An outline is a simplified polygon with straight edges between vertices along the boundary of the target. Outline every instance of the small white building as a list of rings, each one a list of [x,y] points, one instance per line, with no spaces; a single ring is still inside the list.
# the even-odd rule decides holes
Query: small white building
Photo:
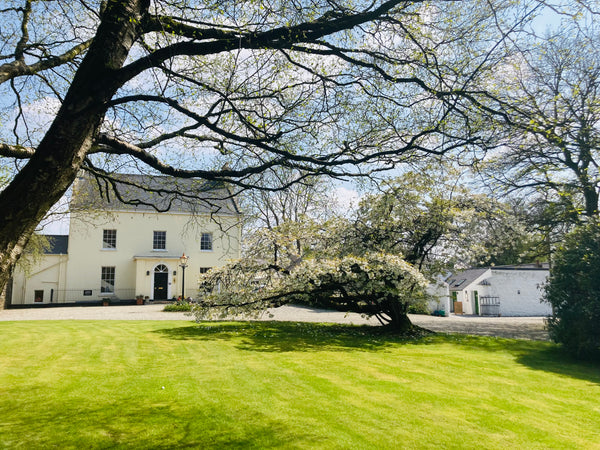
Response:
[[[549,264],[529,264],[471,269],[452,274],[447,280],[450,291],[452,312],[459,314],[498,316],[547,316],[552,314],[551,306],[547,303],[542,301],[543,287],[549,275]]]
[[[235,203],[223,187],[196,180],[178,180],[171,177],[153,177],[138,175],[119,175],[116,197],[112,189],[86,176],[79,177],[74,184],[71,205],[69,236],[50,236],[50,251],[26,271],[17,268],[14,273],[10,299],[12,305],[27,304],[68,303],[109,298],[116,301],[134,299],[139,296],[154,300],[163,300],[181,296],[184,291],[187,298],[196,296],[198,275],[240,256],[240,214]],[[185,288],[183,284],[184,273],[180,260],[183,254],[189,257],[185,271]],[[139,185],[150,186],[152,191],[140,190]]]
[[[449,285],[441,279],[431,283],[427,287],[426,292],[429,297],[427,305],[428,310],[433,314],[446,316],[446,315],[450,314],[451,308],[451,304],[449,290]]]

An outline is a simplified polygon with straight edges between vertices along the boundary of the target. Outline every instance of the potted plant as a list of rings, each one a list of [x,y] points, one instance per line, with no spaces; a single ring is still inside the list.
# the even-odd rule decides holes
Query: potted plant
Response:
[[[136,304],[139,305],[143,305],[144,303],[144,296],[142,295],[137,295],[136,298]]]
[[[109,306],[111,302],[111,298],[107,297],[103,298],[102,299],[102,305],[105,306]]]

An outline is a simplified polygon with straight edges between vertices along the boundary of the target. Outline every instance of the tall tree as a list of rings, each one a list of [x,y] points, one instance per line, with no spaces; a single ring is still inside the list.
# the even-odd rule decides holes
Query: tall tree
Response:
[[[249,190],[242,197],[241,207],[244,211],[245,216],[243,237],[245,241],[249,240],[253,244],[244,246],[246,257],[264,257],[264,248],[256,252],[258,241],[266,239],[262,244],[270,246],[274,263],[278,263],[279,246],[276,239],[270,239],[275,233],[264,233],[265,229],[270,231],[288,224],[303,222],[309,218],[313,220],[325,220],[327,216],[331,216],[335,208],[335,200],[330,194],[332,188],[330,180],[322,177],[307,176],[294,170],[283,168],[271,171],[270,175],[262,174],[261,189]],[[296,244],[299,253],[302,247],[302,237],[297,235]],[[285,189],[280,188],[287,185]]]
[[[374,171],[388,168],[414,152],[438,152],[478,142],[469,112],[479,91],[472,86],[486,67],[499,60],[502,46],[489,44],[503,39],[514,27],[503,14],[502,2],[414,2],[390,0],[367,2],[253,0],[230,2],[207,0],[105,0],[6,0],[0,8],[0,108],[0,155],[15,167],[11,181],[0,193],[0,289],[4,286],[35,227],[70,186],[82,168],[111,184],[111,172],[133,170],[229,183],[240,189],[257,186],[256,176],[280,165],[318,174],[357,175],[374,169],[356,167],[377,161]]]
[[[384,184],[381,192],[365,196],[360,203],[354,222],[346,229],[346,250],[353,254],[377,251],[399,254],[425,274],[437,275],[455,267],[468,267],[493,264],[511,264],[538,259],[536,235],[527,230],[523,215],[516,206],[500,202],[486,195],[470,191],[461,179],[470,177],[469,172],[461,173],[441,163],[436,169],[426,168],[408,172]]]
[[[600,286],[598,282],[600,278],[600,227],[597,220],[591,220],[586,224],[578,227],[566,236],[556,253],[555,263],[551,269],[549,280],[545,287],[545,300],[552,305],[553,313],[547,322],[551,339],[563,344],[570,354],[580,358],[591,358],[600,359],[600,330],[598,326],[600,319]]]
[[[586,27],[573,23],[537,41],[513,60],[506,70],[501,72],[502,80],[498,80],[500,98],[506,113],[503,124],[507,133],[501,141],[502,147],[489,157],[484,169],[498,185],[508,192],[523,191],[539,198],[561,223],[577,223],[583,217],[598,216],[600,191],[600,30],[594,25]]]

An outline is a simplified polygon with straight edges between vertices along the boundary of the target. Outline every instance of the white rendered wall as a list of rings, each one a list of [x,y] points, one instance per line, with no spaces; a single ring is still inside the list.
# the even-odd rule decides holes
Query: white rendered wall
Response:
[[[488,279],[491,286],[487,286],[489,294],[500,298],[500,314],[503,316],[546,316],[551,315],[552,310],[549,304],[541,302],[543,292],[541,288],[545,283],[549,274],[548,270],[497,270],[492,269],[492,277]]]
[[[115,266],[115,293],[122,298],[134,298],[137,294],[152,298],[153,270],[159,264],[165,264],[169,270],[168,298],[180,295],[182,289],[179,263],[178,259],[184,252],[189,258],[185,276],[186,296],[195,296],[200,268],[221,266],[231,259],[236,259],[240,257],[239,230],[236,217],[222,218],[219,225],[209,218],[191,218],[189,214],[175,213],[132,212],[114,212],[98,214],[90,213],[71,214],[67,287],[75,297],[67,300],[96,300],[107,295],[100,293],[101,266]],[[102,249],[103,229],[117,229],[117,249]],[[166,231],[166,250],[153,250],[153,231]],[[213,251],[200,251],[200,235],[205,231],[213,234]],[[83,297],[84,290],[93,290],[93,296]]]
[[[11,303],[16,305],[23,304],[40,304],[35,302],[34,294],[36,290],[44,290],[43,303],[58,303],[64,301],[63,290],[65,289],[66,277],[67,255],[42,255],[40,260],[31,266],[26,272],[18,266],[15,270],[13,278],[13,286]]]

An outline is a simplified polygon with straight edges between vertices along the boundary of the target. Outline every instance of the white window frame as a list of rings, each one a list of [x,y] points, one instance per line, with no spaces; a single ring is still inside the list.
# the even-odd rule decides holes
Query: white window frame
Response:
[[[153,233],[153,238],[152,245],[153,251],[166,251],[167,249],[166,242],[166,238],[167,232],[163,230],[154,230]],[[165,247],[157,247],[156,244],[161,242],[161,240],[164,246]],[[162,239],[161,239],[156,238],[159,236],[158,233],[162,233]]]
[[[100,292],[103,294],[115,294],[115,285],[116,273],[115,266],[101,266],[101,283]],[[112,284],[109,282],[112,281]]]
[[[207,252],[212,252],[213,250],[213,234],[209,232],[202,232],[200,238],[200,251]],[[210,244],[210,248],[204,248],[207,242]]]
[[[102,244],[102,249],[105,250],[116,250],[117,246],[117,230],[115,229],[104,229],[103,231]],[[112,232],[112,236],[106,236]]]

